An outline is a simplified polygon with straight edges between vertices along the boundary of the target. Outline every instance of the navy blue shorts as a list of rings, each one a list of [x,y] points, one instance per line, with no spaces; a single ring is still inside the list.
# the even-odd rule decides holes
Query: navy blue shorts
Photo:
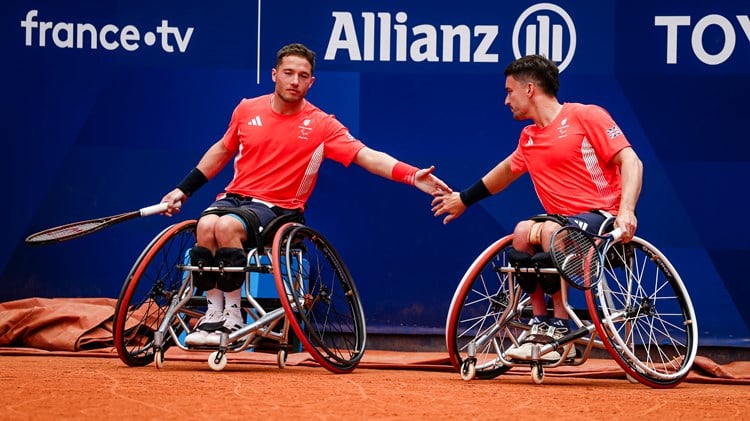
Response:
[[[302,215],[301,211],[282,208],[278,207],[266,202],[260,201],[257,199],[230,194],[212,203],[202,214],[221,214],[221,212],[216,212],[216,208],[223,208],[240,209],[253,214],[257,217],[259,227],[265,227],[276,217],[287,214],[295,214]],[[247,217],[230,211],[224,214],[226,214],[235,218],[242,223],[250,239],[254,236],[254,229],[248,225],[249,221]]]
[[[606,225],[610,225],[614,222],[614,217],[595,211],[588,212],[571,216],[567,216],[568,225],[577,226],[586,231],[595,234],[599,234],[602,232],[602,228]]]

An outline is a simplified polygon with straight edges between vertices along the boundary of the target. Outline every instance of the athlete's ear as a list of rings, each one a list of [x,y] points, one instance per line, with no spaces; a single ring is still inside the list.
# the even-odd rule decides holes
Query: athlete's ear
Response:
[[[535,89],[535,87],[533,83],[529,82],[527,85],[527,96],[530,97],[532,96]]]
[[[272,80],[272,82],[276,83],[276,75],[277,73],[276,68],[272,68],[271,76]]]

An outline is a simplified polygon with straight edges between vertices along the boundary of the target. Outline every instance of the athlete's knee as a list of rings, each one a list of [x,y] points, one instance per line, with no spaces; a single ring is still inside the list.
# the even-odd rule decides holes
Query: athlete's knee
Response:
[[[215,215],[209,215],[205,216],[201,216],[198,220],[196,228],[196,235],[200,241],[205,244],[208,242],[213,242],[215,225],[219,218]]]
[[[216,251],[215,258],[216,264],[224,268],[233,267],[245,267],[247,264],[247,255],[243,249],[239,248],[221,248]],[[236,290],[242,285],[246,277],[246,272],[242,271],[238,272],[234,272],[220,271],[216,279],[216,287],[223,291],[228,292]]]
[[[238,218],[231,214],[227,214],[219,218],[214,225],[214,232],[217,238],[217,239],[224,238],[233,238],[246,232],[243,222]]]
[[[525,220],[518,223],[515,228],[513,234],[513,247],[518,250],[524,250],[529,248],[529,241],[528,243],[530,229],[536,222],[529,220]]]

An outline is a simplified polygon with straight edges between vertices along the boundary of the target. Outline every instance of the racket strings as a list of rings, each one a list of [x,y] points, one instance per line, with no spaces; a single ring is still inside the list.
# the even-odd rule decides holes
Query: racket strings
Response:
[[[75,225],[63,227],[41,232],[30,237],[27,241],[41,241],[52,240],[62,238],[71,237],[91,230],[101,225],[101,222],[97,221],[92,221],[85,223],[80,223]]]
[[[583,286],[589,285],[593,283],[598,279],[600,270],[600,264],[596,248],[596,245],[592,239],[580,231],[571,229],[559,233],[555,237],[552,246],[553,259],[557,263],[558,269],[564,276],[578,285]]]

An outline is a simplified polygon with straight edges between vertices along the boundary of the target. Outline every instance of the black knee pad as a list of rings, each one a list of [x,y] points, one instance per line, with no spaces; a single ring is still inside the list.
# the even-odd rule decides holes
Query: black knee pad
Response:
[[[535,275],[540,286],[546,294],[553,294],[559,291],[561,287],[560,282],[560,276],[556,274],[544,274],[539,272]],[[532,266],[538,269],[551,268],[555,267],[549,254],[550,253],[541,252],[536,254],[531,258]]]
[[[190,262],[191,266],[206,267],[214,266],[214,256],[208,248],[195,245],[190,251]],[[194,286],[205,291],[215,288],[216,284],[216,272],[206,272],[199,270],[192,273]]]
[[[513,248],[508,251],[508,258],[509,262],[516,270],[515,276],[518,283],[522,290],[530,294],[536,290],[537,284],[536,275],[532,273],[523,273],[518,271],[519,268],[531,268],[532,266],[531,255],[527,253],[519,251]]]
[[[243,267],[247,266],[247,256],[244,250],[240,248],[221,248],[216,251],[215,257],[217,265],[223,267]],[[216,281],[216,287],[225,292],[230,292],[239,288],[245,280],[246,272],[219,272]]]

